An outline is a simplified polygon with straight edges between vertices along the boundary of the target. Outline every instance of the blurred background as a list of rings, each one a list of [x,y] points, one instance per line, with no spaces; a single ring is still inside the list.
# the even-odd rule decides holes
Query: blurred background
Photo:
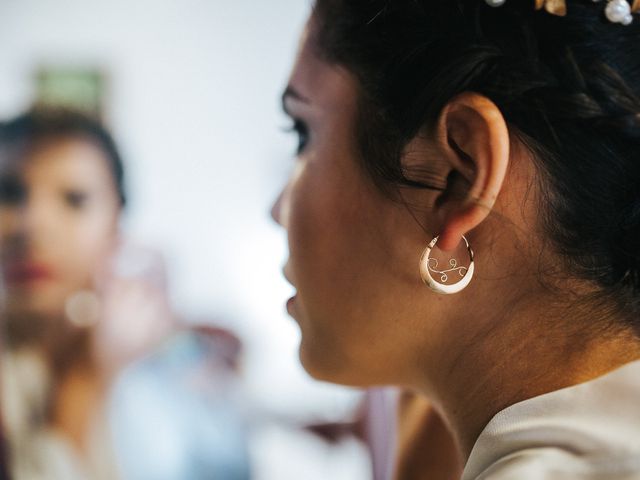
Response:
[[[155,339],[110,378],[106,407],[117,465],[131,479],[249,478],[266,479],[346,479],[371,478],[367,449],[351,435],[331,443],[306,426],[349,422],[357,416],[362,392],[313,382],[301,369],[297,355],[299,329],[286,315],[284,304],[292,291],[280,273],[287,254],[285,235],[269,217],[269,209],[292,169],[295,139],[282,131],[289,124],[280,110],[280,99],[310,5],[309,0],[109,0],[0,0],[0,121],[7,121],[36,105],[74,109],[103,122],[113,136],[125,161],[127,205],[120,221],[124,240],[113,260],[110,278],[148,284],[164,298],[157,329],[168,334]],[[137,319],[144,328],[156,329],[156,317],[148,312],[149,295],[145,294],[116,311],[127,313],[112,323],[107,357],[132,337]],[[37,368],[4,360],[4,384],[34,378]],[[71,306],[85,313],[95,299],[77,295],[65,306],[67,316],[74,317]],[[11,400],[5,401],[5,424],[12,425]],[[4,359],[13,352],[5,347]],[[115,302],[127,303],[115,294]]]

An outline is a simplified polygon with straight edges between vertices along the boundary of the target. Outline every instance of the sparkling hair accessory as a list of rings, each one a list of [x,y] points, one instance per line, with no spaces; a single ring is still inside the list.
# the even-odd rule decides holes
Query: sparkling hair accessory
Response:
[[[613,23],[619,23],[625,25],[629,25],[633,20],[632,14],[636,12],[640,12],[640,0],[632,0],[631,4],[626,0],[606,0],[607,4],[605,8],[605,15],[608,20]],[[538,11],[543,8],[548,12],[554,15],[565,16],[567,12],[566,0],[535,0],[535,7]],[[507,0],[485,0],[487,4],[493,7],[498,7],[505,4]],[[599,2],[603,0],[591,0],[594,2]]]

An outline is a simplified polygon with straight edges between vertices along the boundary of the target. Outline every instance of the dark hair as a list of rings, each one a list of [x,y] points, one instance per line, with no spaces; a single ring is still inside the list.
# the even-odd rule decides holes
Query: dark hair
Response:
[[[558,17],[534,9],[534,1],[509,0],[500,8],[489,7],[483,0],[317,0],[314,13],[316,48],[323,59],[351,70],[361,83],[359,137],[364,165],[377,182],[416,185],[401,169],[400,159],[407,144],[421,129],[433,127],[443,107],[456,95],[469,90],[490,98],[502,112],[513,134],[534,153],[542,196],[542,226],[567,262],[570,273],[593,281],[607,297],[614,299],[637,327],[640,300],[640,17],[630,26],[609,23],[604,16],[604,5],[588,0],[568,0],[568,16]]]
[[[124,182],[124,166],[116,145],[111,135],[99,120],[80,112],[62,108],[38,107],[5,122],[0,124],[0,145],[8,146],[29,147],[40,141],[46,140],[76,137],[89,140],[103,152],[107,160],[121,206],[126,205],[126,198]]]

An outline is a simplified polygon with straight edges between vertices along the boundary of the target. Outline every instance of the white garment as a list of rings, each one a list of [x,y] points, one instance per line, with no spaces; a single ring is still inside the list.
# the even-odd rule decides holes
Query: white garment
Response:
[[[89,428],[86,450],[82,456],[64,435],[46,425],[46,406],[51,384],[49,372],[42,356],[36,350],[22,350],[17,352],[5,352],[1,359],[0,365],[2,369],[0,394],[6,438],[9,446],[9,459],[11,466],[11,477],[15,480],[113,480],[119,478],[115,457],[112,451],[111,435],[104,415],[97,416]]]
[[[478,438],[463,473],[462,480],[558,480],[577,479],[640,480],[640,361],[636,361],[591,381],[539,396],[513,405],[495,415]]]

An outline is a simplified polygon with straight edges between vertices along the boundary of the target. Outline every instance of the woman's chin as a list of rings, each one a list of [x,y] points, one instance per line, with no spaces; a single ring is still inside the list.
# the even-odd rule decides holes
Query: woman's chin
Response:
[[[64,318],[64,300],[57,292],[20,292],[12,291],[0,303],[0,315],[5,318],[5,335],[9,337],[14,334],[20,337],[40,337],[50,331],[52,323],[60,326]]]
[[[354,378],[359,376],[349,369],[347,364],[338,353],[329,349],[310,344],[306,342],[303,335],[299,350],[299,356],[302,366],[309,375],[316,380],[349,386],[360,386],[361,382]]]

